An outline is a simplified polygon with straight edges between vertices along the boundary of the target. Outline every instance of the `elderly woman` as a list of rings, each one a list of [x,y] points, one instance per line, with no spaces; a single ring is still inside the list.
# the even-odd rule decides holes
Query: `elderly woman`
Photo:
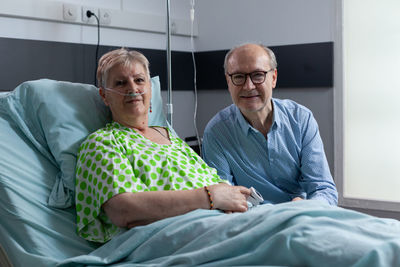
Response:
[[[186,144],[172,133],[168,128],[148,126],[148,113],[151,108],[151,84],[148,60],[140,52],[117,49],[106,54],[100,59],[97,76],[100,87],[99,92],[104,102],[111,110],[113,121],[87,137],[80,147],[76,173],[76,197],[77,225],[79,235],[90,241],[105,242],[111,239],[123,229],[148,224],[161,219],[186,213],[196,209],[218,209],[228,212],[243,212],[247,210],[247,198],[250,193],[250,189],[240,186],[231,186],[218,177],[216,170],[210,167]]]

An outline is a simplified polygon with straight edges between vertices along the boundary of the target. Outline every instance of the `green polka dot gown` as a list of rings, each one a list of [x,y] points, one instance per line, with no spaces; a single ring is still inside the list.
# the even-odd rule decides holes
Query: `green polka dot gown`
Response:
[[[170,190],[184,190],[193,189],[226,181],[219,178],[215,169],[210,167],[184,142],[175,136],[168,130],[172,145],[162,145],[154,143],[141,135],[134,130],[123,126],[116,122],[112,123],[88,136],[86,140],[81,144],[78,155],[76,174],[76,194],[77,230],[79,235],[88,240],[99,242],[106,242],[122,230],[112,224],[101,208],[102,204],[115,195],[126,192],[135,192]]]

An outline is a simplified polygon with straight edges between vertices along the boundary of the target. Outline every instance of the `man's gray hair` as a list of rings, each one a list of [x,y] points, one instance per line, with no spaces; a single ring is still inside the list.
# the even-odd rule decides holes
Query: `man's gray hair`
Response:
[[[277,67],[277,62],[276,57],[274,53],[271,49],[266,46],[262,44],[246,43],[234,47],[226,54],[224,62],[224,70],[226,74],[227,72],[227,65],[230,58],[235,51],[237,49],[249,44],[253,44],[258,46],[264,50],[267,54],[269,56],[270,62],[269,61],[270,66],[272,69],[276,69]]]

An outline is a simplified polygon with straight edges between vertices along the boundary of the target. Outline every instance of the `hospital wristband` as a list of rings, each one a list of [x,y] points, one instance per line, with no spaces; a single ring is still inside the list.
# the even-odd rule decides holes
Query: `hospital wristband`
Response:
[[[208,196],[208,197],[210,204],[210,210],[213,209],[213,205],[214,206],[210,191],[209,190],[207,186],[204,186],[204,188]]]

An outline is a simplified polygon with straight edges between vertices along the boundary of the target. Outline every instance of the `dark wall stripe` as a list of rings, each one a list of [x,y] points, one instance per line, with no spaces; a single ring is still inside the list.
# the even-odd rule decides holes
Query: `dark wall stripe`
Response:
[[[323,43],[301,44],[296,45],[274,46],[269,47],[275,52],[278,64],[278,82],[277,87],[282,88],[295,88],[318,87],[333,87],[333,42],[327,42]],[[196,60],[198,72],[198,88],[203,89],[226,88],[226,82],[223,67],[224,58],[228,50],[220,50],[218,51],[196,52]]]
[[[272,47],[272,48],[276,55],[278,63],[278,87],[326,87],[333,87],[333,42],[328,42],[324,43],[318,43],[294,45],[280,46]]]
[[[0,53],[2,57],[0,61],[0,91],[7,91],[12,90],[23,81],[45,78],[75,82],[88,83],[94,83],[95,56],[96,45],[92,45],[4,38],[0,38]],[[278,65],[278,87],[331,87],[333,83],[333,42],[323,43],[306,44],[271,47],[277,55]],[[199,90],[210,89],[225,89],[226,85],[223,68],[223,62],[227,49],[218,51],[200,52],[195,53],[197,72],[197,85]],[[173,90],[193,90],[193,69],[192,56],[190,52],[184,52],[172,51],[172,82]],[[166,55],[165,50],[147,49],[136,48],[149,58],[151,74],[160,76],[161,86],[164,91],[167,87]],[[118,47],[106,46],[101,46],[99,52],[99,56]]]
[[[95,58],[96,45],[66,43],[6,38],[0,38],[0,53],[2,56],[0,62],[0,91],[10,91],[24,81],[45,78],[67,81],[94,84]],[[173,90],[193,90],[193,66],[191,53],[187,52],[179,52],[173,51],[171,60],[172,62]],[[160,75],[161,86],[164,91],[167,87],[166,55],[165,50],[131,48],[142,52],[149,59],[151,74],[153,76]],[[99,56],[118,47],[106,46],[100,46],[99,52]]]

